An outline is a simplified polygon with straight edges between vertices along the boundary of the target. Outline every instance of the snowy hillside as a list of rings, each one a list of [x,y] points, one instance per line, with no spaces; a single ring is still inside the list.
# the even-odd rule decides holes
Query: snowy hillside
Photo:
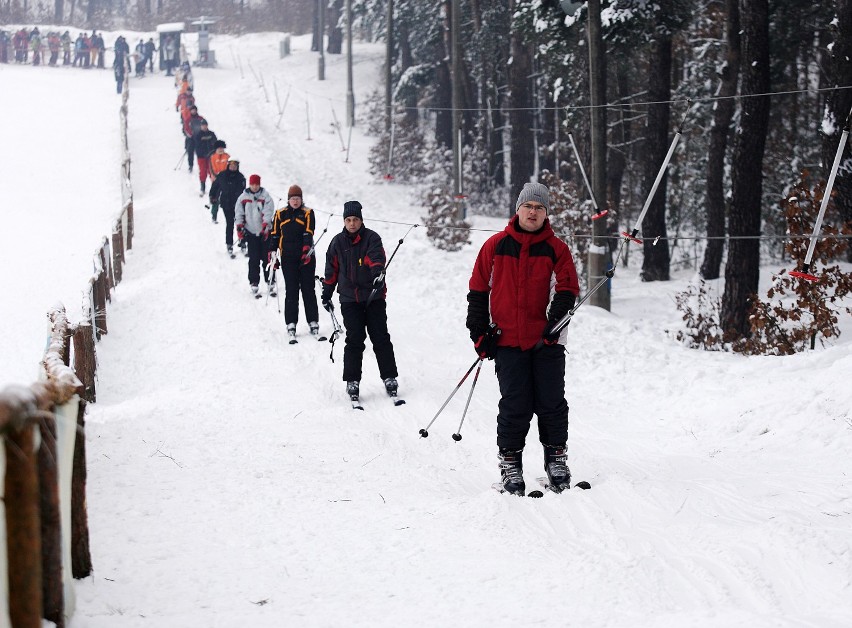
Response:
[[[453,442],[468,389],[467,383],[423,439],[418,436],[475,358],[464,324],[467,284],[478,246],[505,221],[474,216],[473,245],[457,254],[440,253],[417,227],[405,239],[388,274],[388,316],[406,405],[395,409],[385,397],[369,347],[361,389],[366,412],[350,410],[342,379],[342,340],[329,361],[329,344],[312,341],[301,319],[298,344],[289,347],[276,301],[250,297],[244,258],[226,257],[222,224],[212,225],[194,174],[173,168],[182,151],[172,81],[159,75],[131,82],[130,118],[136,217],[135,245],[109,311],[110,332],[99,345],[99,396],[87,417],[88,497],[94,576],[78,583],[74,628],[149,626],[608,626],[847,626],[852,624],[852,386],[852,324],[835,346],[788,358],[754,358],[685,350],[665,333],[680,323],[673,297],[692,277],[687,272],[666,283],[642,284],[637,277],[638,254],[615,276],[612,313],[584,305],[568,328],[569,463],[576,478],[594,487],[535,500],[500,495],[489,487],[497,479],[495,425],[498,390],[491,362],[482,371],[459,442]],[[298,182],[322,229],[333,212],[320,254],[341,226],[342,202],[355,198],[363,204],[365,224],[382,235],[388,252],[423,215],[408,189],[370,176],[363,120],[353,133],[348,164],[332,119],[345,120],[345,58],[326,56],[326,82],[316,81],[316,56],[307,37],[294,38],[292,56],[279,61],[276,33],[244,38],[215,37],[219,68],[194,71],[199,111],[242,163],[243,174],[259,173],[276,201]],[[355,87],[359,104],[377,86],[384,52],[379,45],[356,44]],[[544,474],[534,426],[525,453],[527,485]],[[0,85],[29,81],[33,68],[1,69]],[[32,262],[44,278],[65,257],[36,255]],[[114,131],[101,126],[92,151],[112,151]],[[291,95],[280,128],[272,84]],[[70,197],[85,197],[98,182],[68,181]],[[105,96],[109,122],[119,102]],[[322,332],[331,333],[331,322],[321,311]],[[262,72],[270,102],[255,78]],[[22,243],[13,260],[30,254]],[[42,153],[27,148],[32,165]]]

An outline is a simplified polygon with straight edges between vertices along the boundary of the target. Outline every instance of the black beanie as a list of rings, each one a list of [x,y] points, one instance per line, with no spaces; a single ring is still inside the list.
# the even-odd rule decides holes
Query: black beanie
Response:
[[[351,217],[353,216],[363,220],[361,211],[362,207],[358,201],[347,201],[344,205],[343,218]]]

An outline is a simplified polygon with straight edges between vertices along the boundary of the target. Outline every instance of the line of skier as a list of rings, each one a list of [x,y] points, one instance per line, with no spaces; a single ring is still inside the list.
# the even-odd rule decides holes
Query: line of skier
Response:
[[[225,152],[226,145],[210,128],[206,119],[199,114],[193,88],[188,81],[181,81],[175,107],[181,114],[181,125],[188,168],[191,174],[195,162],[198,166],[200,195],[205,195],[207,179],[213,180],[208,195],[212,223],[217,223],[220,208],[225,218],[225,247],[230,258],[235,258],[233,232],[248,262],[247,276],[252,296],[261,299],[260,282],[265,281],[267,295],[277,297],[277,275],[280,270],[285,290],[284,318],[290,344],[296,344],[300,297],[311,337],[321,340],[315,278],[317,264],[315,244],[316,216],[314,210],[304,204],[302,187],[295,183],[288,188],[286,204],[276,209],[273,197],[262,185],[260,174],[252,174],[246,179],[240,168],[240,161]],[[343,204],[343,230],[333,238],[327,249],[321,302],[335,322],[333,295],[337,291],[345,332],[343,380],[354,406],[359,397],[365,341],[369,335],[378,363],[380,376],[387,394],[397,401],[398,373],[394,350],[387,324],[385,269],[385,254],[381,236],[364,226],[361,203],[353,200]]]
[[[523,474],[523,453],[533,416],[537,416],[539,439],[544,449],[545,486],[558,493],[572,486],[567,451],[568,405],[565,396],[565,330],[579,294],[579,282],[571,251],[554,233],[547,218],[551,207],[549,189],[541,183],[527,183],[514,204],[515,213],[504,230],[488,239],[478,254],[469,283],[466,323],[480,366],[484,360],[494,360],[501,396],[498,406],[497,441],[501,491],[519,495],[527,494]],[[214,180],[209,195],[214,223],[218,206],[226,215],[226,248],[233,257],[232,232],[234,228],[248,258],[248,279],[252,294],[259,298],[261,277],[266,282],[268,295],[277,295],[276,276],[280,269],[285,283],[285,322],[290,342],[295,344],[300,296],[311,335],[320,338],[314,278],[316,267],[316,212],[303,204],[303,190],[297,183],[289,186],[286,205],[277,209],[272,194],[262,186],[259,174],[251,174],[247,184],[236,159],[226,156],[227,170],[201,170],[215,137],[194,106],[194,97],[185,96],[177,101],[187,106],[184,129],[191,131],[200,173],[208,171]],[[342,377],[354,408],[362,409],[359,400],[365,342],[369,335],[387,393],[396,400],[398,388],[396,358],[387,325],[386,255],[380,235],[364,225],[363,206],[353,199],[343,204],[343,229],[330,241],[326,255],[320,302],[336,322],[333,296],[336,291],[346,333]],[[207,174],[200,174],[202,195]],[[186,85],[182,93],[192,92]]]

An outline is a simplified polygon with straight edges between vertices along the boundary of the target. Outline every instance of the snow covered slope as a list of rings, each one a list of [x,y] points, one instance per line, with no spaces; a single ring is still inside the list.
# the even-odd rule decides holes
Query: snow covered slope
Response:
[[[89,511],[95,575],[77,584],[78,608],[72,627],[181,626],[615,626],[848,626],[852,621],[852,488],[849,461],[852,457],[852,328],[844,321],[846,334],[836,346],[789,358],[753,358],[685,350],[665,334],[680,321],[671,297],[691,279],[685,274],[668,283],[642,284],[634,266],[617,274],[612,313],[583,306],[568,330],[569,453],[575,480],[588,479],[595,488],[532,500],[500,495],[489,487],[496,478],[495,416],[498,392],[491,362],[484,368],[458,443],[453,440],[468,389],[466,384],[423,440],[418,436],[475,358],[464,328],[466,286],[474,256],[489,232],[473,232],[474,245],[455,255],[431,248],[421,227],[405,238],[388,276],[389,323],[400,369],[400,393],[409,403],[395,409],[384,395],[369,348],[361,390],[366,412],[349,410],[341,375],[342,341],[330,362],[328,343],[315,343],[300,320],[299,344],[289,347],[276,303],[250,298],[245,260],[225,256],[222,224],[212,226],[194,175],[172,169],[182,150],[171,82],[158,75],[133,82],[130,109],[136,215],[136,243],[110,311],[110,333],[99,345],[99,398],[88,415]],[[320,254],[340,227],[343,201],[360,199],[367,225],[382,234],[388,252],[423,213],[403,188],[369,176],[363,122],[353,133],[350,163],[345,163],[331,111],[344,120],[345,59],[327,55],[326,82],[315,80],[316,58],[306,37],[293,40],[293,57],[277,59],[277,34],[214,40],[221,68],[195,71],[199,109],[249,174],[257,172],[276,200],[298,182],[321,227],[334,211]],[[383,53],[379,45],[358,44],[354,86],[359,104],[376,85]],[[544,474],[534,426],[525,455],[527,484]],[[279,131],[272,81],[282,97],[291,90]],[[500,219],[473,217],[477,229],[502,229]],[[269,102],[248,67],[267,85]],[[328,316],[321,311],[322,332],[331,332]]]

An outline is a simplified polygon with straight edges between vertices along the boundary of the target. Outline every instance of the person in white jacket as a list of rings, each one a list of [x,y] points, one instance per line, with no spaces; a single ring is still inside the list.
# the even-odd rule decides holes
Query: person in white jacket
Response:
[[[235,221],[237,234],[239,239],[246,242],[248,254],[248,277],[252,293],[259,298],[258,289],[262,264],[264,280],[268,282],[269,278],[268,270],[270,255],[270,246],[269,235],[272,227],[275,210],[273,199],[267,190],[261,186],[261,179],[259,175],[253,173],[249,178],[249,187],[244,190],[237,200],[235,208]],[[274,289],[274,280],[271,288]]]

